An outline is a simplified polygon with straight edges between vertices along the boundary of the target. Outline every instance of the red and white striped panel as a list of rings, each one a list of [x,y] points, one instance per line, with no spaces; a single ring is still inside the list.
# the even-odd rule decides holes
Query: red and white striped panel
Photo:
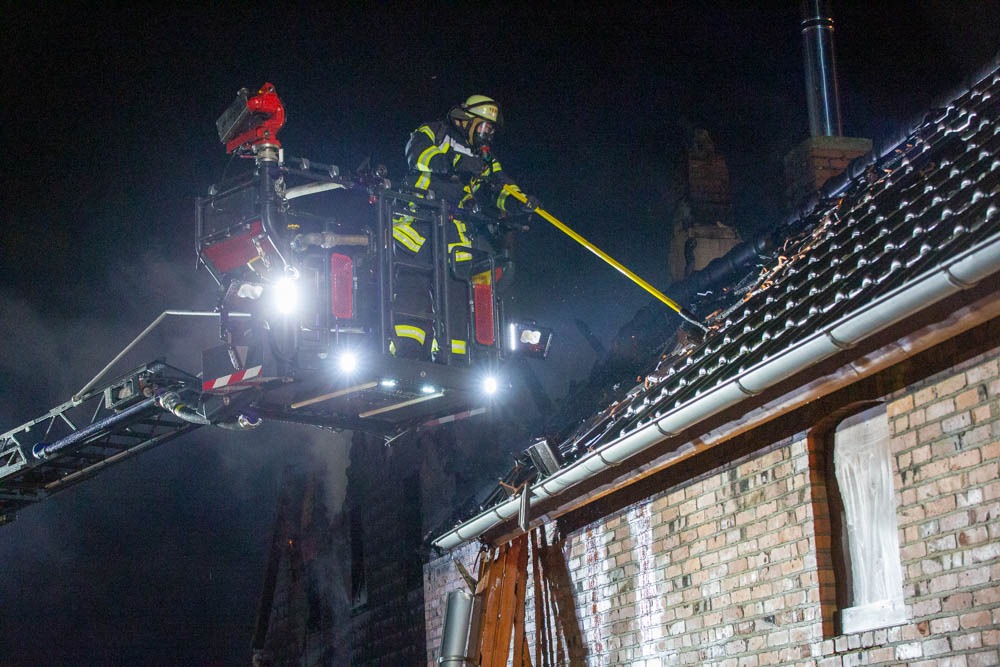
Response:
[[[435,419],[422,423],[417,430],[420,431],[442,425],[448,423],[464,419],[484,413],[488,408],[481,407]]]
[[[203,390],[208,391],[220,389],[229,386],[242,383],[247,383],[260,375],[263,366],[260,365],[240,371],[211,380],[203,382]]]

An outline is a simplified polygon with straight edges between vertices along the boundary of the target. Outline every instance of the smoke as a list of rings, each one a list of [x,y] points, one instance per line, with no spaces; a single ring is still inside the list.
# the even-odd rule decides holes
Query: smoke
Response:
[[[322,473],[328,508],[338,513],[345,493],[349,442],[348,435],[288,424],[268,424],[253,432],[240,434],[206,427],[123,462],[74,487],[19,512],[17,520],[0,529],[0,600],[0,659],[6,664],[147,663],[152,654],[173,665],[231,661],[233,656],[249,655],[249,645],[283,471],[289,466]],[[6,431],[68,400],[165,309],[211,309],[214,283],[188,265],[148,252],[110,263],[102,292],[55,304],[30,298],[30,290],[0,289],[0,432]],[[200,350],[217,342],[217,321],[213,318],[169,318],[108,373],[106,380],[159,357],[188,372],[200,371]]]

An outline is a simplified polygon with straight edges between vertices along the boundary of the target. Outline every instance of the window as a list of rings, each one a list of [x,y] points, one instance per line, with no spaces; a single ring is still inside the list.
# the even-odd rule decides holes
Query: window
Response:
[[[899,552],[898,528],[887,415],[882,404],[841,420],[832,431],[832,480],[828,478],[830,488],[830,511],[834,542],[834,560],[839,563],[837,604],[839,611],[840,631],[846,634],[903,624],[907,621],[903,599],[903,580]]]

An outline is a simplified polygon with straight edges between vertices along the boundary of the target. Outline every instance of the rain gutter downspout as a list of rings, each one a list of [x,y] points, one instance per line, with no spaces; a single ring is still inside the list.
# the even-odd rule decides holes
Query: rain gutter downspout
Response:
[[[659,414],[632,432],[589,454],[531,487],[531,501],[547,499],[562,493],[567,489],[688,428],[765,390],[790,376],[857,344],[868,337],[938,301],[972,287],[984,278],[1000,270],[1000,234],[995,234],[936,270],[886,295],[780,354],[749,369],[732,380],[665,414]],[[432,544],[440,549],[449,550],[475,539],[518,514],[522,500],[516,497],[483,512],[434,540]],[[997,216],[996,210],[986,213],[987,218]]]

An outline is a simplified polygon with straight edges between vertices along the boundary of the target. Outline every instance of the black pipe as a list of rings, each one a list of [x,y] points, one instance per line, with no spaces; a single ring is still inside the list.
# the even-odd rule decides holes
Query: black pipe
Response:
[[[802,0],[801,28],[803,39],[806,90],[810,125],[811,136],[842,136],[842,124],[841,120],[834,48],[834,23],[828,0]]]
[[[38,442],[32,448],[32,455],[37,459],[45,459],[50,458],[66,449],[82,442],[129,419],[133,416],[144,411],[155,403],[155,398],[147,398],[119,412],[91,424],[63,438],[52,443]]]
[[[257,159],[257,165],[259,176],[258,193],[261,209],[261,224],[264,231],[282,262],[282,269],[288,268],[289,245],[286,236],[287,229],[277,227],[279,214],[278,207],[278,196],[274,186],[280,175],[276,151],[268,149],[260,152]]]
[[[773,252],[775,245],[774,235],[771,231],[760,234],[750,241],[743,242],[731,249],[724,255],[713,260],[702,269],[691,274],[684,279],[670,286],[669,290],[673,298],[683,303],[690,303],[700,293],[718,289],[732,282],[736,277],[749,271],[754,263],[769,256]]]

